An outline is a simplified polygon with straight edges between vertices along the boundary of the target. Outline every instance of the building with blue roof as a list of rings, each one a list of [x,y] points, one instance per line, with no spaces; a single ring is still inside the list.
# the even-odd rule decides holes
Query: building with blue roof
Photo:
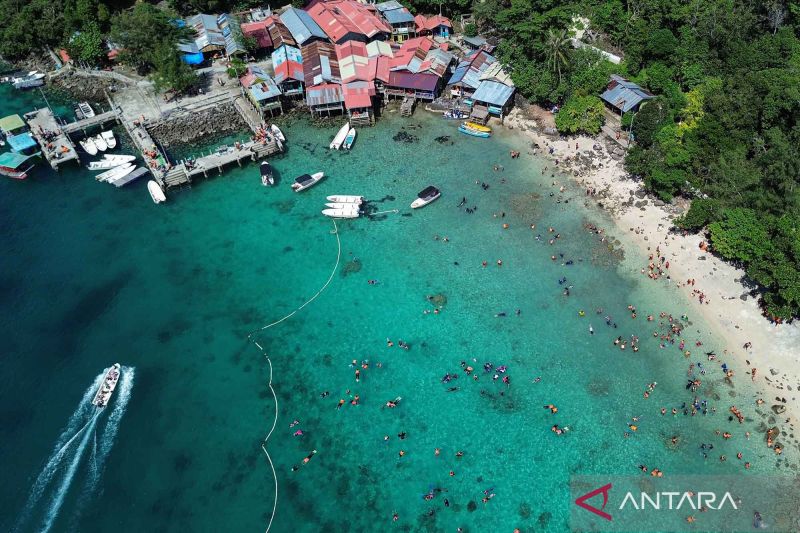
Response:
[[[415,19],[408,9],[395,0],[391,0],[374,5],[382,18],[392,27],[392,40],[399,42],[403,42],[406,38],[415,37],[417,33]]]
[[[7,135],[6,140],[12,151],[22,154],[28,155],[38,151],[39,145],[29,131],[15,135]]]
[[[235,18],[227,14],[218,15],[196,14],[186,19],[185,24],[195,31],[195,42],[198,52],[205,54],[209,53],[224,52],[227,56],[246,53],[239,23]],[[192,54],[195,52],[187,52]]]
[[[262,115],[269,111],[271,116],[276,109],[282,111],[281,97],[282,92],[279,86],[274,79],[270,76],[260,67],[252,65],[248,69],[247,74],[240,79],[242,88],[249,100],[253,105]]]
[[[617,75],[611,75],[609,84],[600,97],[606,104],[611,109],[620,114],[632,111],[637,112],[642,102],[655,97],[652,94],[640,87],[639,85]]]
[[[307,12],[293,7],[289,7],[280,15],[279,19],[287,28],[298,45],[302,46],[315,40],[328,41],[327,36],[320,26],[311,17]]]
[[[487,69],[491,65],[497,60],[485,50],[479,50],[474,52],[458,64],[453,74],[447,82],[447,86],[452,97],[458,98],[471,96],[481,83],[481,76]]]

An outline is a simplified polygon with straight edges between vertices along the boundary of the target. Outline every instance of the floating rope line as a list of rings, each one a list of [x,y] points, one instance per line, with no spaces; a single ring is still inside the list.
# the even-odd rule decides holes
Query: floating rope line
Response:
[[[264,355],[269,365],[269,378],[268,385],[274,400],[275,410],[273,423],[261,446],[268,459],[273,475],[275,487],[275,495],[272,513],[268,524],[265,531],[269,533],[277,510],[278,492],[278,487],[277,474],[272,460],[266,446],[277,425],[278,411],[279,410],[277,396],[272,385],[273,379],[273,366],[270,358],[264,349],[253,337],[254,334],[277,325],[290,318],[315,300],[329,285],[333,279],[340,263],[341,255],[341,243],[336,222],[332,219],[334,228],[330,233],[336,236],[337,244],[337,259],[329,277],[322,287],[308,300],[290,313],[278,320],[251,332],[248,336],[248,341],[252,342]]]
[[[373,213],[369,213],[368,216],[372,216],[377,215],[391,213],[397,213],[400,211],[397,209],[393,209],[389,210],[381,211]]]

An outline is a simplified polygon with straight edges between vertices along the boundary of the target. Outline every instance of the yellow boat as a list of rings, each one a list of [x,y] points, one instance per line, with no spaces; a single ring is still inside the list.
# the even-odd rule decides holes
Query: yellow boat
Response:
[[[465,127],[470,128],[477,131],[489,133],[492,131],[490,127],[485,126],[472,122],[465,122],[464,125]]]

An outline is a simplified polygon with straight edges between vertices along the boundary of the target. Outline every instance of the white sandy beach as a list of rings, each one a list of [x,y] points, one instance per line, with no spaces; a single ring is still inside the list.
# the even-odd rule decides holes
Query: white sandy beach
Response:
[[[764,391],[764,411],[777,402],[776,397],[785,398],[788,409],[781,419],[794,418],[800,411],[800,327],[794,324],[775,325],[764,318],[755,298],[748,296],[749,290],[741,282],[745,272],[700,249],[699,245],[704,239],[702,234],[683,236],[669,232],[674,218],[682,210],[677,206],[665,205],[642,193],[641,182],[630,178],[624,168],[622,158],[611,156],[608,145],[613,145],[612,141],[584,136],[562,139],[541,134],[535,122],[527,117],[516,107],[505,120],[505,126],[521,131],[541,147],[537,155],[559,160],[558,171],[572,175],[582,189],[596,188],[596,196],[587,196],[587,202],[599,202],[612,215],[618,231],[627,235],[625,241],[634,243],[641,249],[634,260],[639,260],[646,276],[649,255],[660,245],[660,252],[670,263],[670,281],[663,277],[653,283],[676,283],[691,304],[690,313],[700,313],[714,331],[708,332],[724,343],[726,350],[740,359],[743,365],[758,369],[755,381]],[[707,299],[702,304],[692,289],[702,291]],[[694,286],[686,286],[686,280],[696,279]],[[742,347],[748,342],[753,344],[748,351]],[[548,147],[554,147],[554,153],[549,156]],[[751,376],[736,376],[747,379]]]

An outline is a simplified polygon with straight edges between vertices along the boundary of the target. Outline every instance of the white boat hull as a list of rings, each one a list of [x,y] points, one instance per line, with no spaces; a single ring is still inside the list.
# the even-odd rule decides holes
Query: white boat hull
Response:
[[[309,181],[302,184],[296,182],[292,184],[291,188],[296,192],[300,192],[308,189],[312,187],[321,181],[324,177],[324,172],[319,172],[311,175],[312,180]]]
[[[279,141],[284,142],[286,141],[286,139],[282,132],[277,125],[273,124],[270,127],[270,129],[273,134]]]
[[[93,156],[98,154],[98,149],[92,138],[88,138],[82,141],[79,141],[79,143],[84,150],[89,154]]]
[[[88,166],[88,169],[93,171],[110,169],[119,166],[135,161],[135,156],[127,155],[106,155],[103,160],[90,162]]]
[[[125,164],[118,166],[107,171],[97,175],[96,178],[99,181],[112,181],[131,172],[135,167],[135,165],[131,163],[125,163]]]
[[[335,203],[345,203],[360,204],[364,202],[364,197],[355,195],[332,195],[327,197],[327,201]]]
[[[155,204],[159,204],[166,201],[166,197],[163,191],[156,181],[150,180],[147,185],[149,193]]]
[[[332,209],[347,209],[360,210],[360,204],[352,203],[329,202],[325,204],[325,206]]]
[[[108,148],[108,146],[103,138],[99,135],[95,137],[94,136],[93,140],[99,151],[105,152]]]
[[[351,128],[344,142],[342,147],[347,150],[351,149],[356,137],[356,130],[355,128]]]
[[[350,128],[349,123],[346,123],[338,132],[329,146],[330,150],[339,150],[344,142],[349,132]]]
[[[342,218],[351,219],[360,217],[360,212],[356,209],[357,210],[347,209],[329,209],[331,208],[322,210],[322,214],[329,217],[334,218]]]
[[[106,373],[102,382],[92,401],[92,404],[99,408],[105,407],[108,403],[118,383],[121,373],[121,367],[119,363],[115,363]]]
[[[101,137],[105,142],[109,149],[113,149],[116,147],[117,143],[116,139],[114,135],[113,131],[110,130],[101,132]]]
[[[438,194],[431,198],[424,199],[422,198],[418,198],[411,203],[410,207],[413,209],[421,208],[433,202],[439,198],[442,194]]]

